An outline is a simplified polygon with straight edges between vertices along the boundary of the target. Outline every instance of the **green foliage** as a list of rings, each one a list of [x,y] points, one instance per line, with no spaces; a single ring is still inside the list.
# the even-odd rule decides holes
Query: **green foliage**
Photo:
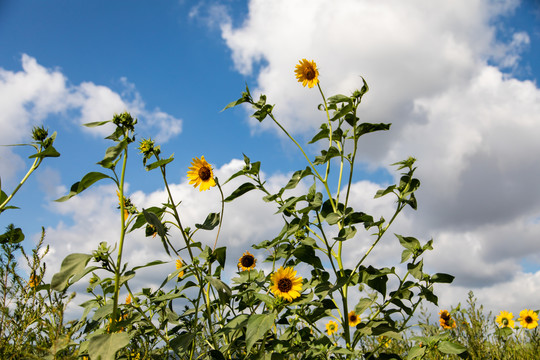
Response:
[[[482,354],[491,351],[494,358],[504,359],[504,353],[493,350],[497,341],[518,355],[525,347],[514,332],[500,329],[488,335],[484,332],[486,320],[471,299],[468,313],[455,308],[450,314],[457,327],[444,330],[426,323],[420,324],[421,334],[416,334],[412,323],[422,303],[438,304],[433,284],[453,282],[453,275],[440,273],[429,274],[424,267],[424,257],[433,247],[434,240],[423,241],[412,236],[386,233],[405,208],[418,209],[415,194],[421,183],[415,176],[415,159],[410,157],[394,164],[399,172],[396,183],[376,192],[373,197],[391,196],[395,198],[394,212],[388,219],[353,208],[352,192],[358,144],[362,136],[390,129],[390,124],[361,122],[356,112],[369,87],[363,78],[362,87],[349,96],[340,94],[326,98],[318,84],[322,100],[318,107],[326,117],[307,145],[313,147],[308,152],[276,119],[264,94],[255,102],[248,87],[239,99],[228,104],[225,109],[244,104],[252,105],[255,119],[273,121],[297,147],[306,164],[276,191],[267,187],[261,171],[261,163],[244,155],[244,166],[221,185],[204,159],[194,160],[189,177],[194,185],[215,185],[221,197],[217,210],[209,213],[202,223],[184,224],[180,215],[181,202],[172,195],[165,172],[175,157],[161,158],[161,148],[150,139],[143,139],[138,146],[146,171],[160,171],[167,196],[165,202],[139,210],[124,191],[129,147],[135,140],[135,120],[129,113],[115,114],[111,120],[85,124],[91,128],[113,123],[114,131],[105,138],[112,142],[99,164],[105,172],[89,172],[71,186],[69,193],[56,201],[67,201],[102,180],[112,181],[117,188],[121,231],[118,239],[103,239],[91,254],[74,253],[67,256],[49,284],[42,283],[45,268],[37,248],[29,265],[32,275],[27,283],[17,272],[14,253],[23,250],[20,244],[24,237],[21,229],[11,226],[0,238],[3,253],[1,270],[3,303],[0,321],[0,355],[6,358],[175,359],[398,359],[481,358]],[[266,272],[256,268],[256,257],[247,252],[238,260],[238,274],[230,281],[222,277],[226,264],[227,248],[218,245],[226,204],[258,191],[263,201],[274,206],[276,215],[283,219],[283,226],[276,235],[251,246],[268,264]],[[155,260],[144,264],[127,265],[123,257],[128,238],[137,232],[159,238],[170,261]],[[62,316],[69,301],[65,291],[84,279],[88,279],[87,293],[91,299],[82,304],[83,312],[80,320],[65,324]],[[142,268],[167,265],[172,270],[157,289],[133,287],[133,280]],[[402,247],[401,257],[393,260],[393,266],[382,267],[372,262],[371,252],[384,239]],[[34,128],[35,166],[46,157],[58,156],[52,145],[56,134],[50,137],[44,128]],[[359,243],[368,244],[352,264],[345,264],[345,255]],[[216,233],[213,248],[196,241],[200,230]],[[7,205],[18,188],[10,196],[0,191],[0,212],[14,207]],[[240,177],[244,179],[236,189],[226,189],[225,185]],[[337,331],[325,331],[325,325],[331,320],[337,324]],[[537,333],[532,332],[527,344],[539,344]],[[130,294],[125,301],[119,299],[121,291]]]

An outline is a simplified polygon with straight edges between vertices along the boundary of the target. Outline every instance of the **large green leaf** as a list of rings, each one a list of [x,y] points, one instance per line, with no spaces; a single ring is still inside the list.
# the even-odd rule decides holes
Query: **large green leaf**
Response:
[[[253,346],[258,340],[262,339],[265,334],[271,329],[274,324],[277,315],[273,312],[269,314],[254,314],[249,317],[247,325],[246,336],[246,350],[249,352]]]
[[[80,193],[91,186],[96,182],[103,179],[108,178],[113,179],[107,175],[100,172],[90,172],[85,175],[79,182],[74,183],[71,187],[69,194],[60,198],[54,201],[58,202],[63,202]]]
[[[53,290],[62,291],[67,287],[70,278],[84,272],[87,264],[92,257],[92,255],[79,253],[75,253],[67,256],[63,261],[61,265],[60,271],[54,275],[51,281],[51,287]]]
[[[89,341],[88,350],[89,355],[92,360],[114,360],[116,352],[129,344],[130,338],[128,333],[122,332],[123,333],[102,334],[93,336]]]
[[[466,351],[468,349],[467,348],[460,344],[455,343],[448,341],[440,341],[438,345],[438,350],[446,354],[460,354]]]
[[[254,184],[247,182],[238,187],[234,192],[225,199],[224,198],[224,202],[229,202],[256,188]]]
[[[7,230],[4,234],[0,235],[0,244],[8,244],[6,243],[12,244],[19,243],[23,241],[25,237],[21,229],[22,228],[16,228],[12,225],[8,226]]]
[[[195,224],[195,228],[196,227],[203,230],[213,230],[219,223],[220,214],[218,213],[210,213],[205,220],[203,224]]]

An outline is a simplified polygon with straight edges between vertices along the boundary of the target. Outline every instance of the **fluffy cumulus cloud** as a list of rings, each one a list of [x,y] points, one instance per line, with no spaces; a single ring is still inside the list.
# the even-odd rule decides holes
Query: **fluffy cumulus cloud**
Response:
[[[335,2],[322,0],[288,1],[250,0],[247,17],[236,23],[224,14],[221,24],[222,36],[231,51],[235,67],[240,73],[256,75],[257,83],[251,85],[253,94],[266,93],[270,103],[276,103],[275,113],[286,128],[297,134],[304,134],[318,127],[320,115],[315,108],[320,101],[319,90],[303,88],[294,77],[294,65],[302,58],[316,61],[320,71],[321,85],[327,96],[340,92],[346,94],[361,86],[361,75],[371,87],[361,106],[360,116],[363,121],[393,123],[391,131],[366,138],[361,146],[362,161],[376,167],[384,167],[409,155],[417,157],[422,188],[418,193],[420,207],[417,213],[407,213],[398,227],[412,235],[435,239],[435,250],[425,264],[432,270],[456,274],[455,284],[444,293],[456,305],[470,288],[491,306],[519,306],[532,303],[537,286],[531,286],[540,273],[540,230],[537,220],[540,214],[540,192],[536,191],[540,178],[538,134],[540,130],[540,90],[535,82],[513,78],[512,72],[519,72],[520,53],[530,42],[529,34],[522,32],[507,34],[508,41],[503,42],[497,35],[498,20],[512,13],[520,3],[514,0],[494,1],[485,0],[441,2],[425,1],[345,1]],[[508,296],[487,302],[490,296],[496,297],[502,289],[515,289],[520,299]],[[523,262],[534,265],[523,268]]]
[[[11,144],[28,141],[31,126],[40,125],[50,116],[58,116],[79,114],[72,119],[77,125],[90,122],[107,120],[111,118],[111,114],[126,111],[139,118],[142,128],[153,135],[158,141],[164,142],[179,134],[182,128],[182,120],[164,112],[157,108],[151,110],[147,109],[144,103],[132,84],[128,83],[126,79],[122,79],[125,91],[120,94],[105,86],[95,84],[91,82],[84,82],[78,85],[71,85],[66,76],[58,69],[48,69],[39,64],[37,60],[29,55],[23,54],[21,59],[22,69],[18,71],[12,71],[0,68],[0,106],[2,110],[0,117],[0,144]],[[0,162],[0,171],[5,179],[9,179],[16,171],[22,167],[22,162],[7,148],[0,148],[0,155],[8,160]],[[91,131],[94,135],[102,136],[110,133],[110,129],[98,128]]]

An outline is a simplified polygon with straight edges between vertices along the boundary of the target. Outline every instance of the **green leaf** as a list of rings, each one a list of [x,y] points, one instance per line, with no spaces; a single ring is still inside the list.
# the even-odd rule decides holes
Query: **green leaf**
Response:
[[[294,250],[293,255],[298,259],[313,266],[314,268],[324,269],[324,268],[319,257],[317,256],[313,247],[305,245],[300,245]]]
[[[14,244],[19,243],[23,241],[25,237],[21,229],[22,228],[15,228],[11,225],[9,226],[8,226],[7,230],[4,234],[0,235],[0,244]]]
[[[324,164],[333,158],[341,155],[341,153],[336,147],[332,146],[327,149],[329,150],[322,150],[320,156],[315,157],[315,159],[313,162],[314,165],[317,165]]]
[[[434,283],[452,283],[455,277],[451,275],[443,273],[437,273],[431,276],[431,281]]]
[[[395,235],[398,239],[401,245],[407,249],[413,252],[413,253],[421,249],[421,245],[419,241],[416,238],[412,237],[404,237],[400,235],[396,234]]]
[[[225,266],[226,260],[226,247],[218,247],[220,248],[216,248],[212,253],[212,256],[216,259],[222,268],[226,267]]]
[[[162,159],[157,161],[150,164],[145,167],[147,171],[149,171],[159,167],[164,166],[174,160],[174,155],[172,155],[167,159]]]
[[[223,354],[218,350],[210,350],[209,353],[212,360],[226,360]]]
[[[255,343],[259,340],[263,338],[267,332],[271,329],[274,324],[277,315],[273,312],[269,314],[253,314],[249,317],[247,325],[246,334],[246,351],[249,352]]]
[[[385,190],[378,190],[374,198],[378,198],[393,192],[393,191],[396,187],[396,185],[390,185],[392,186],[388,186]]]
[[[457,344],[449,341],[443,341],[445,340],[438,342],[438,347],[437,347],[440,352],[447,354],[460,354],[466,351],[468,349],[461,344]]]
[[[90,128],[94,127],[101,126],[108,123],[112,123],[112,120],[105,120],[107,121],[92,122],[83,124],[83,126],[90,127]]]
[[[63,261],[61,265],[60,271],[54,275],[51,281],[51,289],[58,291],[62,291],[68,286],[68,282],[72,277],[84,272],[86,266],[89,261],[92,257],[92,255],[79,253],[75,253],[67,256]]]
[[[311,168],[307,167],[303,170],[299,170],[294,173],[291,178],[287,184],[284,188],[285,189],[291,189],[295,188],[300,181],[300,180],[309,175],[313,174],[311,170]]]
[[[127,139],[124,139],[117,144],[108,148],[106,151],[104,158],[99,162],[97,164],[102,166],[102,167],[110,169],[111,168],[115,165],[116,161],[123,150],[127,148]]]
[[[130,338],[128,333],[123,332],[121,333],[101,334],[93,336],[89,341],[88,350],[89,355],[91,359],[102,360],[114,360],[116,352],[121,349],[125,347],[129,344]]]
[[[319,140],[324,139],[328,139],[330,134],[329,129],[328,129],[326,124],[321,125],[321,127],[322,130],[313,137],[311,141],[308,142],[308,144],[314,143]]]
[[[329,105],[332,105],[345,102],[351,102],[351,101],[350,97],[341,94],[337,94],[337,95],[332,96],[327,99]]]
[[[42,151],[37,153],[30,156],[29,155],[30,160],[32,158],[36,158],[55,157],[59,157],[60,155],[60,153],[51,145],[50,145]]]
[[[357,138],[365,134],[378,131],[382,131],[389,130],[391,125],[392,124],[387,124],[381,123],[377,124],[367,123],[363,123],[359,125],[358,125],[355,131],[355,135]]]
[[[427,347],[423,347],[415,346],[410,349],[408,354],[406,358],[406,360],[410,360],[423,356],[425,352],[426,348]]]
[[[420,280],[422,280],[423,276],[423,271],[422,273],[423,267],[423,259],[421,259],[418,263],[414,264],[409,263],[408,265],[407,263],[407,268],[411,275],[417,279]]]
[[[238,187],[235,191],[224,200],[225,202],[229,202],[256,188],[256,186],[250,182],[246,182]]]
[[[167,262],[159,260],[155,260],[143,265],[134,267],[132,270],[135,271],[135,270],[143,268],[157,265],[166,264]]]
[[[228,303],[229,300],[232,295],[232,292],[228,285],[227,285],[222,281],[216,278],[210,276],[206,276],[207,281],[217,290],[220,301],[224,304]]]
[[[210,213],[205,220],[203,224],[195,224],[195,228],[196,227],[203,230],[212,230],[219,224],[219,220],[220,214],[218,213]]]
[[[96,182],[103,179],[107,178],[114,179],[107,175],[100,172],[90,172],[83,177],[80,181],[72,185],[69,194],[60,198],[54,201],[59,202],[63,202],[80,193],[88,188]]]
[[[373,304],[375,300],[374,299],[366,298],[362,298],[358,303],[355,308],[355,312],[358,314],[360,314],[366,310],[367,308]]]
[[[325,218],[329,225],[333,225],[337,223],[341,220],[341,215],[337,213],[333,212],[329,214],[325,217]]]

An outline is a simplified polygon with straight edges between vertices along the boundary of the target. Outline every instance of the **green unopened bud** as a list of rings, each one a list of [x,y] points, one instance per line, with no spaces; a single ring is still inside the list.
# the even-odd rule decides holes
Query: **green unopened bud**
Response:
[[[43,126],[39,127],[34,127],[32,130],[32,138],[36,141],[40,142],[45,140],[47,138],[48,134],[48,130],[45,130]]]
[[[134,126],[137,122],[137,120],[132,117],[129,113],[125,112],[119,115],[115,113],[112,120],[113,123],[119,127],[122,127],[132,131],[134,130]]]

